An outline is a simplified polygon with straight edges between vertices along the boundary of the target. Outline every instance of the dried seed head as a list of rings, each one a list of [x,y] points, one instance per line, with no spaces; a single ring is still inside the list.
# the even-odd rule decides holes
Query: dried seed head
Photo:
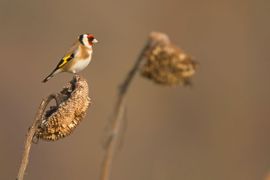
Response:
[[[141,75],[152,80],[157,83],[165,85],[174,85],[179,84],[186,85],[190,84],[190,78],[194,75],[196,67],[196,62],[188,55],[179,48],[172,44],[166,34],[156,32],[150,33],[149,48],[145,54],[146,62],[142,65],[141,70]]]
[[[36,133],[36,137],[45,140],[54,141],[67,136],[73,132],[73,131],[83,119],[86,114],[86,110],[87,110],[90,103],[90,99],[88,96],[88,85],[86,81],[77,75],[58,95],[57,93],[57,98],[60,102],[59,106],[53,106],[44,114]]]

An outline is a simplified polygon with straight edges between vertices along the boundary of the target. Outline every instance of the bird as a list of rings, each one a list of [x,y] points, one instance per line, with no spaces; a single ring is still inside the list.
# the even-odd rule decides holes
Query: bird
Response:
[[[75,74],[76,74],[86,68],[90,62],[92,58],[93,49],[93,45],[97,43],[98,41],[94,36],[93,34],[80,34],[77,39],[70,49],[67,52],[61,59],[55,68],[42,82],[44,83],[46,82],[54,76],[62,72],[69,72]]]

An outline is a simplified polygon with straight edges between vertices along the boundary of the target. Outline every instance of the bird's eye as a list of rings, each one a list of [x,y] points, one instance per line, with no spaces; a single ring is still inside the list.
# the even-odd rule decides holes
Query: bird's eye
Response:
[[[89,42],[92,42],[94,39],[94,37],[92,36],[88,38]]]

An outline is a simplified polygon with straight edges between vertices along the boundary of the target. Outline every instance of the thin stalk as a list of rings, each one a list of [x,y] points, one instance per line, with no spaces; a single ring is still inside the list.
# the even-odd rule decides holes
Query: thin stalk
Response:
[[[115,110],[113,115],[113,119],[110,132],[111,132],[110,140],[107,145],[105,151],[106,151],[102,162],[100,180],[109,180],[110,178],[111,173],[112,169],[112,164],[115,152],[117,150],[119,135],[120,129],[123,122],[123,118],[125,106],[125,102],[128,89],[130,86],[140,66],[142,61],[144,58],[145,53],[149,46],[149,45],[148,41],[147,43],[142,50],[135,63],[120,86],[115,106]]]
[[[53,99],[55,99],[58,105],[58,101],[55,94],[53,94],[44,99],[43,99],[39,107],[34,121],[28,131],[26,138],[24,150],[20,166],[18,174],[16,180],[23,180],[24,178],[25,173],[29,160],[29,156],[34,136],[38,126],[39,125],[45,110],[49,102]]]

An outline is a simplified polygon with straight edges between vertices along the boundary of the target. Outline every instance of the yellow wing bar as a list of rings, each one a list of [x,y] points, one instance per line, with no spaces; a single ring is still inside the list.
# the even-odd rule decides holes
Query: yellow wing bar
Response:
[[[57,66],[57,68],[61,68],[62,67],[67,63],[74,58],[74,54],[67,54],[67,55],[63,57]]]

